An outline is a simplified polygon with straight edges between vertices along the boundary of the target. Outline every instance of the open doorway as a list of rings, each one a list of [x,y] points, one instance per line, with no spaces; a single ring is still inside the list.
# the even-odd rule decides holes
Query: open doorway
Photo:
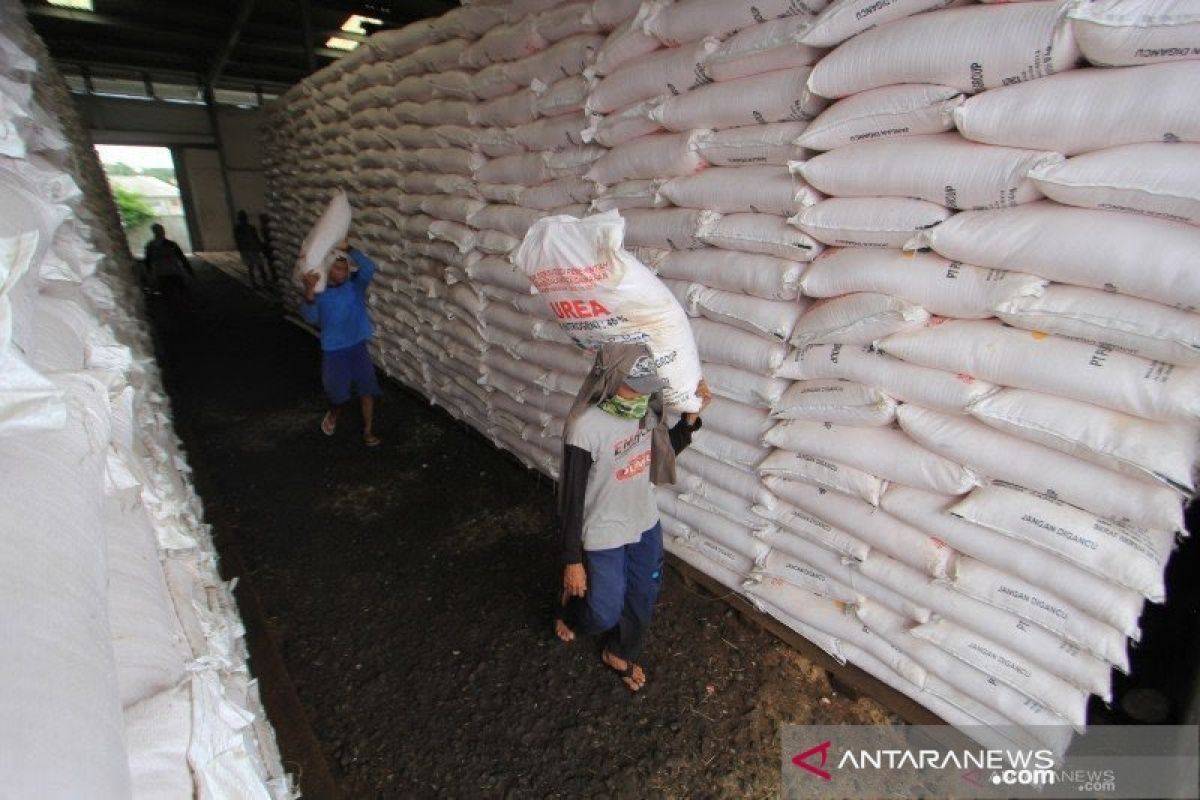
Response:
[[[193,250],[172,152],[166,147],[115,145],[101,145],[95,146],[114,195],[130,250],[135,257],[140,257],[146,243],[152,238],[151,225],[157,223],[164,226],[167,238],[173,240],[188,254]]]

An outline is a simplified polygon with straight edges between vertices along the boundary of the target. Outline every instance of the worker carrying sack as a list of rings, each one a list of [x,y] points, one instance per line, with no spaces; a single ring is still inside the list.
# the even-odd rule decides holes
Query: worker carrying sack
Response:
[[[320,276],[316,286],[317,293],[325,289],[328,270],[332,262],[330,256],[335,247],[347,238],[351,222],[351,208],[346,192],[339,190],[330,201],[303,241],[293,273],[293,279],[299,285],[303,286],[303,275],[308,272],[317,272]]]
[[[698,411],[701,403],[695,392],[701,377],[700,361],[685,312],[671,292],[646,267],[623,248],[625,222],[615,210],[581,219],[569,216],[544,217],[532,226],[512,259],[525,274],[536,292],[541,294],[563,330],[581,347],[596,347],[607,342],[645,342],[654,355],[658,372],[669,384],[663,395],[667,406],[679,411]]]

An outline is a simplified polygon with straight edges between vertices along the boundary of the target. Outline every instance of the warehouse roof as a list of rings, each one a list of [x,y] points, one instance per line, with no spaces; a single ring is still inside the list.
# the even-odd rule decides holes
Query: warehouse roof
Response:
[[[196,87],[202,95],[206,87],[277,93],[340,56],[376,29],[399,27],[419,19],[441,15],[459,4],[451,0],[190,0],[24,0],[28,15],[64,74],[88,83],[93,78],[143,82],[150,89],[156,81]],[[342,30],[353,14],[368,19],[366,24]]]

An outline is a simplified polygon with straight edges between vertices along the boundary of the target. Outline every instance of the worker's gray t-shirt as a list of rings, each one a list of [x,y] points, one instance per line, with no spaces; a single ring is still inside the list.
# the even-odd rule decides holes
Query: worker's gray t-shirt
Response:
[[[655,525],[660,518],[650,478],[652,428],[642,429],[639,420],[621,419],[593,405],[580,415],[565,434],[565,443],[589,452],[593,461],[586,488],[582,541],[583,549],[589,551],[610,549],[639,541],[641,534]]]

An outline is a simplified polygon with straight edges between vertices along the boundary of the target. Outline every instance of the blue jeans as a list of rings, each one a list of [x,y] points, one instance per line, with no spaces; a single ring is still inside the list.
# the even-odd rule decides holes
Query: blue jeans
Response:
[[[584,551],[583,562],[587,576],[587,590],[583,598],[572,597],[563,610],[564,621],[575,631],[589,635],[606,634],[606,649],[623,659],[633,662],[639,658],[661,584],[663,572],[663,547],[661,522],[643,532],[637,542],[607,550]]]

